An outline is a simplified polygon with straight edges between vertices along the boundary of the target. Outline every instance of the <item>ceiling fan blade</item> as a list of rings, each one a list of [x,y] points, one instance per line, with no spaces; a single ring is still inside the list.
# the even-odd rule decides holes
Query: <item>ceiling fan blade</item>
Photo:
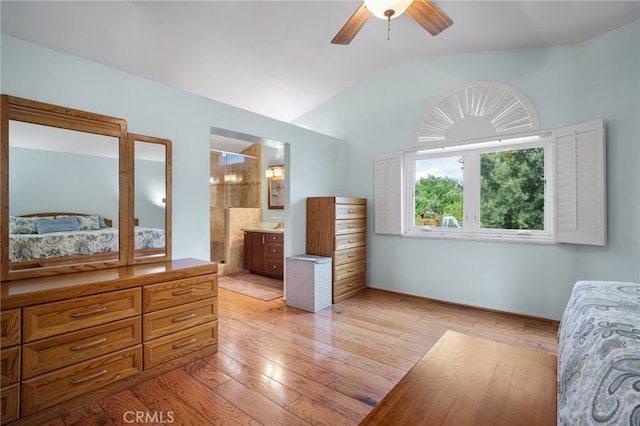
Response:
[[[450,26],[453,22],[449,16],[429,0],[414,0],[412,4],[407,8],[406,13],[410,16],[419,24],[434,36]]]
[[[371,16],[371,12],[367,9],[363,3],[354,13],[331,41],[332,44],[349,44],[351,41]]]

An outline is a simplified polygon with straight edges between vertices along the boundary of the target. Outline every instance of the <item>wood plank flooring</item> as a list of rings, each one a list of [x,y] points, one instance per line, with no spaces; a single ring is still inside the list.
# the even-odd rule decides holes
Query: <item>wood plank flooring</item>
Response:
[[[282,298],[267,302],[219,289],[219,352],[85,407],[77,409],[47,423],[52,426],[149,424],[163,425],[357,425],[447,330],[557,354],[557,323],[449,305],[372,289],[315,314],[286,306]]]

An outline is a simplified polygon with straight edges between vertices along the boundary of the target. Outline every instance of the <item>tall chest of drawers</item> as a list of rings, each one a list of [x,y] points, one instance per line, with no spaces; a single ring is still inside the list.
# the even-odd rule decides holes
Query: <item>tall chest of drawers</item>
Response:
[[[217,265],[194,259],[184,259],[173,261],[6,282],[2,282],[2,365],[2,379],[1,424],[38,424],[76,407],[81,406],[217,351]]]
[[[337,197],[309,197],[307,201],[307,216],[306,249],[307,254],[332,257],[332,284],[333,304],[353,296],[365,290],[366,286],[366,248],[367,200],[363,198]]]

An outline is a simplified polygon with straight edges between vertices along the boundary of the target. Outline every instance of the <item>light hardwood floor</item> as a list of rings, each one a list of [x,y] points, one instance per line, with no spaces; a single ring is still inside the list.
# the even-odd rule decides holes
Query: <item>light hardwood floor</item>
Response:
[[[445,304],[372,289],[315,314],[285,306],[282,299],[266,302],[219,289],[219,353],[208,357],[53,420],[47,425],[124,425],[133,423],[177,425],[308,425],[357,425],[372,409],[434,344],[448,330],[556,354],[557,323]]]

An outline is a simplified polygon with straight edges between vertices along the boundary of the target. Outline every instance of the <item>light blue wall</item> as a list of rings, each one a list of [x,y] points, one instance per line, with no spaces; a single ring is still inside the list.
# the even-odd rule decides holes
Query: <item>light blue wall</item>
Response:
[[[119,217],[118,205],[119,193],[119,160],[114,158],[12,147],[10,151],[10,215],[19,215],[43,212],[71,212],[89,214],[99,214],[113,221],[114,226],[117,226]],[[165,210],[161,200],[163,196],[165,171],[163,162],[137,159],[136,164],[136,189],[143,188],[136,191],[135,208],[135,217],[140,219],[140,226],[165,228]]]
[[[10,171],[10,215],[19,215],[43,212],[72,212],[90,214],[100,214],[118,223],[119,164],[118,159],[14,147],[10,149],[11,166]]]
[[[639,168],[640,26],[637,22],[576,46],[464,54],[410,59],[390,66],[295,122],[345,140],[349,143],[349,181],[351,192],[370,199],[368,282],[370,286],[447,301],[550,318],[559,319],[575,280],[591,279],[640,281],[639,217],[640,179]],[[537,109],[542,128],[550,129],[602,117],[607,124],[608,231],[609,243],[607,247],[572,246],[415,239],[373,234],[373,158],[377,153],[391,152],[412,146],[414,133],[423,114],[436,99],[458,85],[476,80],[492,80],[511,85],[525,94]]]
[[[305,249],[306,217],[306,196],[342,193],[346,177],[346,142],[236,108],[128,74],[76,57],[58,52],[2,34],[1,47],[1,93],[127,119],[129,132],[171,139],[173,144],[173,258],[190,257],[209,259],[209,152],[210,128],[215,127],[287,143],[288,149],[287,177],[290,181],[288,207],[285,211],[285,255],[303,253]]]

